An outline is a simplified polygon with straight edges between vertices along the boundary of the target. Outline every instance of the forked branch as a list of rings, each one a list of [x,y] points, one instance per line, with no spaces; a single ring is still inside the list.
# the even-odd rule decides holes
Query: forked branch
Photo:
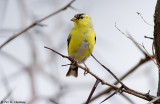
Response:
[[[135,96],[143,99],[149,101],[154,100],[152,99],[156,98],[148,93],[147,94],[136,91],[127,87],[127,89],[122,89],[119,91],[123,92],[126,92],[127,93]],[[116,90],[121,88],[119,87],[118,87],[107,82],[106,82],[102,79],[90,71],[88,73],[94,77],[98,80],[104,85],[107,85],[111,87]],[[46,47],[43,48],[46,48],[56,53],[64,58],[68,58],[66,59],[70,60],[70,57],[64,55],[50,48]],[[78,64],[75,64],[76,66],[84,70],[85,72],[86,70],[86,68]],[[71,61],[75,61],[73,60],[71,59]]]

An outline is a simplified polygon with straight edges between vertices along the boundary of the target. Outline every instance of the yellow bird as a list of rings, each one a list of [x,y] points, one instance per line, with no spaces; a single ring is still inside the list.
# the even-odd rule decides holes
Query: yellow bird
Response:
[[[70,35],[69,35],[67,40],[68,44],[68,55],[73,58],[79,63],[83,63],[85,66],[87,68],[84,62],[85,62],[85,61],[91,54],[89,53],[91,52],[92,53],[93,51],[96,39],[94,28],[92,21],[89,15],[83,13],[81,14],[77,14],[70,20],[74,22],[74,26],[72,30],[71,31]],[[66,76],[72,76],[77,77],[78,75],[78,67],[73,65],[72,66],[72,62],[71,65],[68,72],[67,72]],[[89,51],[90,49],[90,52]]]

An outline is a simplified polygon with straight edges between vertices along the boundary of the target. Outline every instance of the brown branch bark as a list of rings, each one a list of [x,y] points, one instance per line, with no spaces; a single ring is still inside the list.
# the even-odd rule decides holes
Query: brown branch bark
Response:
[[[67,5],[60,9],[52,13],[37,21],[33,23],[20,32],[16,34],[11,37],[0,46],[0,50],[1,49],[7,44],[11,41],[13,40],[22,34],[35,26],[41,24],[39,23],[49,18],[54,15],[58,14],[60,12],[66,10],[69,6],[70,8],[71,4],[76,0],[72,0],[72,1],[67,4]]]
[[[154,27],[154,41],[155,53],[158,63],[160,63],[160,0],[157,0],[156,9],[155,7],[154,21],[155,26]],[[157,96],[160,96],[160,70],[159,71],[159,81],[157,93]],[[160,69],[160,67],[158,68]]]

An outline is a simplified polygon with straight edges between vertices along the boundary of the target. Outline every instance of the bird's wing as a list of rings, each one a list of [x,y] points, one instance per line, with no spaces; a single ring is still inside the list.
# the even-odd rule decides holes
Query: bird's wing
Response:
[[[71,40],[71,36],[70,33],[67,39],[67,45],[69,48],[70,38]]]

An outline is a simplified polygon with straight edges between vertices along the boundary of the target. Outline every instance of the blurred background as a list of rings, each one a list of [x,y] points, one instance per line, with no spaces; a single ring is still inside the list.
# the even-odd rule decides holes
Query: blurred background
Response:
[[[84,71],[80,69],[78,78],[70,77],[66,77],[69,66],[62,67],[61,65],[69,64],[69,61],[44,48],[44,46],[50,47],[63,54],[68,55],[67,50],[67,38],[74,24],[70,20],[76,13],[85,13],[91,16],[95,28],[97,39],[93,54],[96,58],[113,72],[117,77],[121,77],[132,68],[137,65],[140,60],[145,57],[142,52],[138,49],[132,41],[127,38],[115,28],[115,22],[117,26],[122,31],[129,34],[139,43],[143,43],[148,52],[152,55],[152,40],[144,38],[144,36],[153,37],[153,26],[146,24],[136,12],[139,12],[148,23],[154,25],[153,18],[156,2],[156,0],[119,0],[121,1],[113,0],[76,0],[71,6],[75,8],[69,8],[49,18],[42,22],[43,26],[36,26],[15,39],[3,47],[0,51],[0,101],[6,97],[9,92],[11,92],[11,96],[7,97],[6,101],[24,101],[28,104],[81,104],[86,101],[93,86],[96,80],[95,78],[88,74],[84,76]],[[0,45],[12,36],[21,31],[34,22],[65,6],[71,0],[0,0]],[[146,93],[150,90],[150,94],[156,96],[158,81],[158,71],[156,66],[153,61],[149,61],[138,68],[133,73],[126,77],[123,81],[128,87],[141,92]],[[146,101],[131,95],[123,93],[125,95],[117,94],[106,101],[105,104],[145,104],[148,102]],[[91,57],[85,62],[91,71],[109,83],[115,82],[115,79]],[[109,88],[108,86],[99,84],[93,96],[95,96]],[[95,99],[91,104],[98,104],[112,93],[108,93]]]

